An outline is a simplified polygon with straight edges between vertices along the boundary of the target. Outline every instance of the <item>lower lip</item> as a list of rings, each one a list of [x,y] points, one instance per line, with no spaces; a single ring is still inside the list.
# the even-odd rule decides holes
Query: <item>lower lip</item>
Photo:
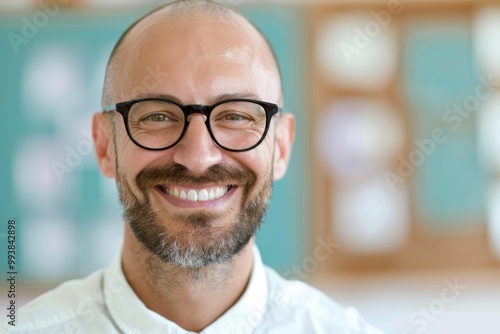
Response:
[[[239,187],[234,187],[222,196],[218,198],[213,200],[203,201],[191,201],[185,200],[169,195],[162,191],[159,186],[154,188],[161,196],[171,204],[178,207],[187,208],[218,208],[225,204],[235,192]]]

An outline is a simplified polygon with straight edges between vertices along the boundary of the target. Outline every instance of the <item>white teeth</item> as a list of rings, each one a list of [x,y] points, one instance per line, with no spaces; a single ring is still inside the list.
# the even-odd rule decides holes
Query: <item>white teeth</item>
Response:
[[[197,196],[199,201],[207,201],[209,197],[208,194],[207,190],[203,189],[199,191],[198,196]]]
[[[196,201],[198,200],[198,196],[196,192],[197,191],[195,191],[191,189],[191,190],[188,191],[187,196],[187,200],[192,201]]]
[[[183,190],[180,191],[176,188],[171,188],[166,190],[165,192],[172,196],[185,200],[194,201],[204,201],[213,200],[223,196],[228,190],[227,186],[223,188],[219,187],[220,188],[213,188],[209,191],[206,189],[202,189],[197,192],[193,189],[189,189],[187,192]]]

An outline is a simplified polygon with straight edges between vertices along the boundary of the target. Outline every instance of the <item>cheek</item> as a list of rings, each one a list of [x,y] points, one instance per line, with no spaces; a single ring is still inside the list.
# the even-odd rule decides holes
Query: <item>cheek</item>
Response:
[[[267,178],[269,178],[272,171],[273,155],[273,142],[270,138],[266,138],[258,147],[250,151],[234,156],[235,163],[236,163],[249,169],[256,175],[257,179],[256,183],[256,187],[259,188],[266,182],[268,182]]]
[[[274,149],[274,142],[269,134],[264,141],[257,147],[249,151],[241,153],[236,156],[236,160],[240,163],[247,167],[258,175],[260,175],[272,162],[273,153]]]
[[[270,129],[266,137],[262,143],[254,150],[256,155],[254,158],[255,161],[261,165],[261,170],[262,170],[273,163],[274,152],[275,148],[275,142],[273,134],[271,129]],[[274,125],[271,122],[271,127]]]
[[[153,151],[145,150],[135,145],[130,139],[123,126],[116,129],[116,155],[118,167],[121,173],[124,173],[128,175],[136,175],[153,161],[156,160],[161,153]]]

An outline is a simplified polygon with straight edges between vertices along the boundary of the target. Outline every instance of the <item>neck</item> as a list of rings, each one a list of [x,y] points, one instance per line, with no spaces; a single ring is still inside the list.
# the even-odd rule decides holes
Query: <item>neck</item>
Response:
[[[163,262],[159,257],[145,249],[139,242],[127,226],[125,230],[125,236],[122,263],[124,274],[131,287],[144,304],[151,310],[172,321],[188,331],[199,332],[212,323],[236,303],[243,293],[250,278],[253,262],[253,240],[248,243],[243,250],[230,261],[222,264],[195,269],[182,268],[172,264]]]

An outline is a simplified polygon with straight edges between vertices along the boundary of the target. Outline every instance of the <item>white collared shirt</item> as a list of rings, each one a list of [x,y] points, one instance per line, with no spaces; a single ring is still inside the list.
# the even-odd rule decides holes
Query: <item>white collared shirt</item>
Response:
[[[38,333],[42,334],[61,333],[89,333],[186,334],[191,333],[146,307],[129,285],[121,270],[121,252],[108,268],[98,271],[83,279],[69,281],[35,299],[18,312],[15,327],[8,325],[6,321],[0,325],[0,329],[7,329],[9,333]],[[342,307],[317,290],[302,282],[285,280],[273,270],[263,265],[258,249],[254,246],[254,264],[249,283],[241,298],[233,306],[214,322],[201,331],[202,334],[294,334],[382,334],[382,332],[365,323],[354,309]]]

